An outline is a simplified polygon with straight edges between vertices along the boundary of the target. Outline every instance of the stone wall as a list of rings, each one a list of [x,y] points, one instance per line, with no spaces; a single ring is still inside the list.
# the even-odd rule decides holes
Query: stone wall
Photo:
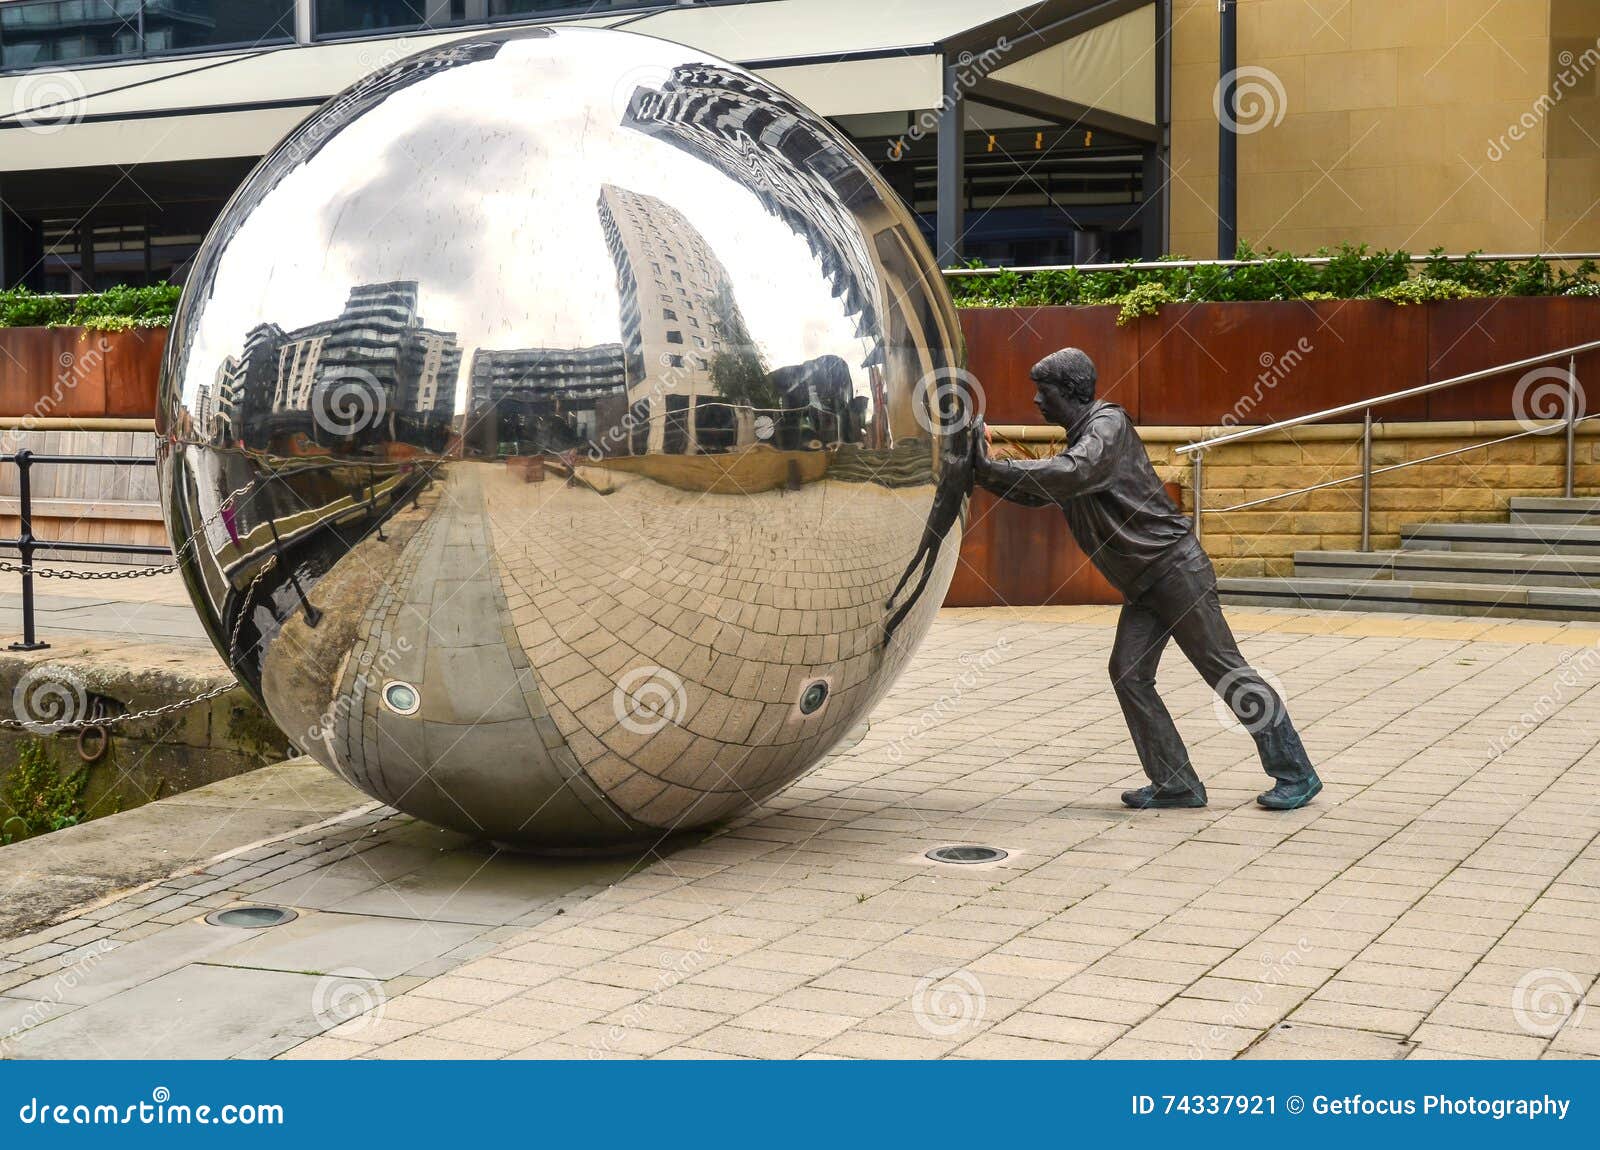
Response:
[[[1399,547],[1401,526],[1423,522],[1505,522],[1512,496],[1561,496],[1566,443],[1560,427],[1550,436],[1532,436],[1374,476],[1372,488],[1372,545],[1376,550]],[[1296,550],[1355,549],[1360,545],[1360,483],[1353,482],[1235,512],[1213,511],[1205,515],[1203,540],[1220,574],[1238,576],[1289,575]],[[1360,473],[1360,425],[1308,426],[1214,449],[1205,459],[1204,506],[1217,509]],[[1514,421],[1379,424],[1374,430],[1374,468],[1423,459],[1523,431]],[[1223,430],[1194,427],[1144,427],[1139,429],[1161,478],[1181,484],[1184,512],[1193,514],[1193,465],[1176,449]],[[1600,425],[1579,425],[1576,446],[1575,494],[1600,495]],[[1049,428],[995,428],[999,436],[1023,442],[1022,448],[1002,448],[999,454],[1040,454],[1060,447],[1048,439]]]
[[[1239,235],[1252,242],[1301,253],[1345,240],[1407,250],[1574,251],[1594,247],[1600,226],[1590,208],[1596,150],[1593,141],[1595,72],[1579,66],[1577,87],[1566,90],[1546,116],[1563,60],[1579,56],[1600,37],[1600,7],[1591,0],[1256,0],[1239,6],[1239,61],[1243,68],[1239,144]],[[1174,0],[1171,250],[1200,258],[1215,255],[1218,126],[1212,98],[1218,81],[1219,23],[1217,0]]]

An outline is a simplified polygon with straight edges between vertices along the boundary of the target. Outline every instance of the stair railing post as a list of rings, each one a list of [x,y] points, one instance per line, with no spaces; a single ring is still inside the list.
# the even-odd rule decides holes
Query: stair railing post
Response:
[[[1371,493],[1372,471],[1372,412],[1370,406],[1364,412],[1361,446],[1361,552],[1371,552]]]
[[[1576,360],[1574,355],[1569,362],[1566,395],[1565,427],[1566,445],[1564,475],[1564,496],[1569,499],[1574,496],[1575,451],[1575,430],[1577,415],[1579,388],[1576,377]]]
[[[26,447],[15,453],[14,460],[19,470],[19,525],[18,550],[20,555],[23,638],[21,642],[9,644],[9,650],[26,651],[45,649],[49,644],[38,641],[36,635],[33,570],[36,542],[33,532],[31,498],[31,478],[32,452]]]
[[[1193,515],[1193,529],[1196,542],[1203,544],[1203,463],[1204,451],[1196,451],[1192,458]]]

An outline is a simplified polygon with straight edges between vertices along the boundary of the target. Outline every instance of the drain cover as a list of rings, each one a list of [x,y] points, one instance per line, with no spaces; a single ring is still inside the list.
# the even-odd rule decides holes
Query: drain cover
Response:
[[[1008,852],[996,847],[976,845],[955,845],[936,848],[928,851],[925,857],[937,862],[959,864],[974,864],[1000,861],[1008,857]]]
[[[290,921],[297,917],[296,912],[286,908],[262,905],[231,908],[214,912],[206,916],[206,923],[220,926],[255,929],[279,925]]]

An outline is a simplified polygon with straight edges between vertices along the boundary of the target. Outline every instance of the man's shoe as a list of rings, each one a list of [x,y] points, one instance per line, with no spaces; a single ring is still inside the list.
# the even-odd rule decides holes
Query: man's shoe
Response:
[[[1280,781],[1270,790],[1258,795],[1257,802],[1261,807],[1271,810],[1295,810],[1308,804],[1321,790],[1323,785],[1320,779],[1313,773],[1308,778],[1291,781]]]
[[[1134,809],[1182,809],[1203,808],[1208,804],[1204,790],[1176,790],[1168,791],[1158,790],[1153,784],[1123,792],[1121,798],[1122,804]]]

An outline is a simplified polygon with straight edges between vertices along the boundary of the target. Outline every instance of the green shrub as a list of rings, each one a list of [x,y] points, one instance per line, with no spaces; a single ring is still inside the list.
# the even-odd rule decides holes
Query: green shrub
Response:
[[[1244,267],[1207,263],[1192,267],[1119,268],[1085,271],[1073,268],[1035,272],[1004,269],[991,275],[949,277],[948,283],[959,307],[1117,304],[1120,323],[1128,323],[1171,302],[1194,302],[1383,299],[1400,304],[1481,296],[1600,295],[1600,270],[1589,260],[1572,269],[1554,269],[1547,260],[1486,260],[1474,252],[1463,259],[1447,260],[1439,249],[1415,265],[1406,251],[1371,251],[1367,246],[1346,244],[1312,253],[1328,262],[1314,265],[1305,258],[1270,250],[1258,253],[1246,243],[1239,246],[1238,259],[1262,261]],[[1182,257],[1165,256],[1161,262],[1175,262]]]
[[[1174,298],[1166,286],[1158,281],[1136,285],[1131,290],[1112,301],[1121,304],[1117,321],[1118,326],[1124,326],[1143,316],[1156,314],[1163,304],[1174,302]]]
[[[1485,293],[1456,281],[1424,275],[1377,292],[1376,297],[1401,306],[1435,301],[1482,297]]]
[[[74,299],[58,296],[36,294],[23,287],[0,292],[0,327],[41,326],[81,326],[98,330],[113,331],[169,326],[182,290],[177,285],[161,284],[141,287],[122,285],[99,292],[85,294]]]
[[[82,801],[88,778],[88,766],[63,776],[42,740],[34,739],[21,744],[16,764],[0,793],[0,844],[76,825],[86,814]]]

